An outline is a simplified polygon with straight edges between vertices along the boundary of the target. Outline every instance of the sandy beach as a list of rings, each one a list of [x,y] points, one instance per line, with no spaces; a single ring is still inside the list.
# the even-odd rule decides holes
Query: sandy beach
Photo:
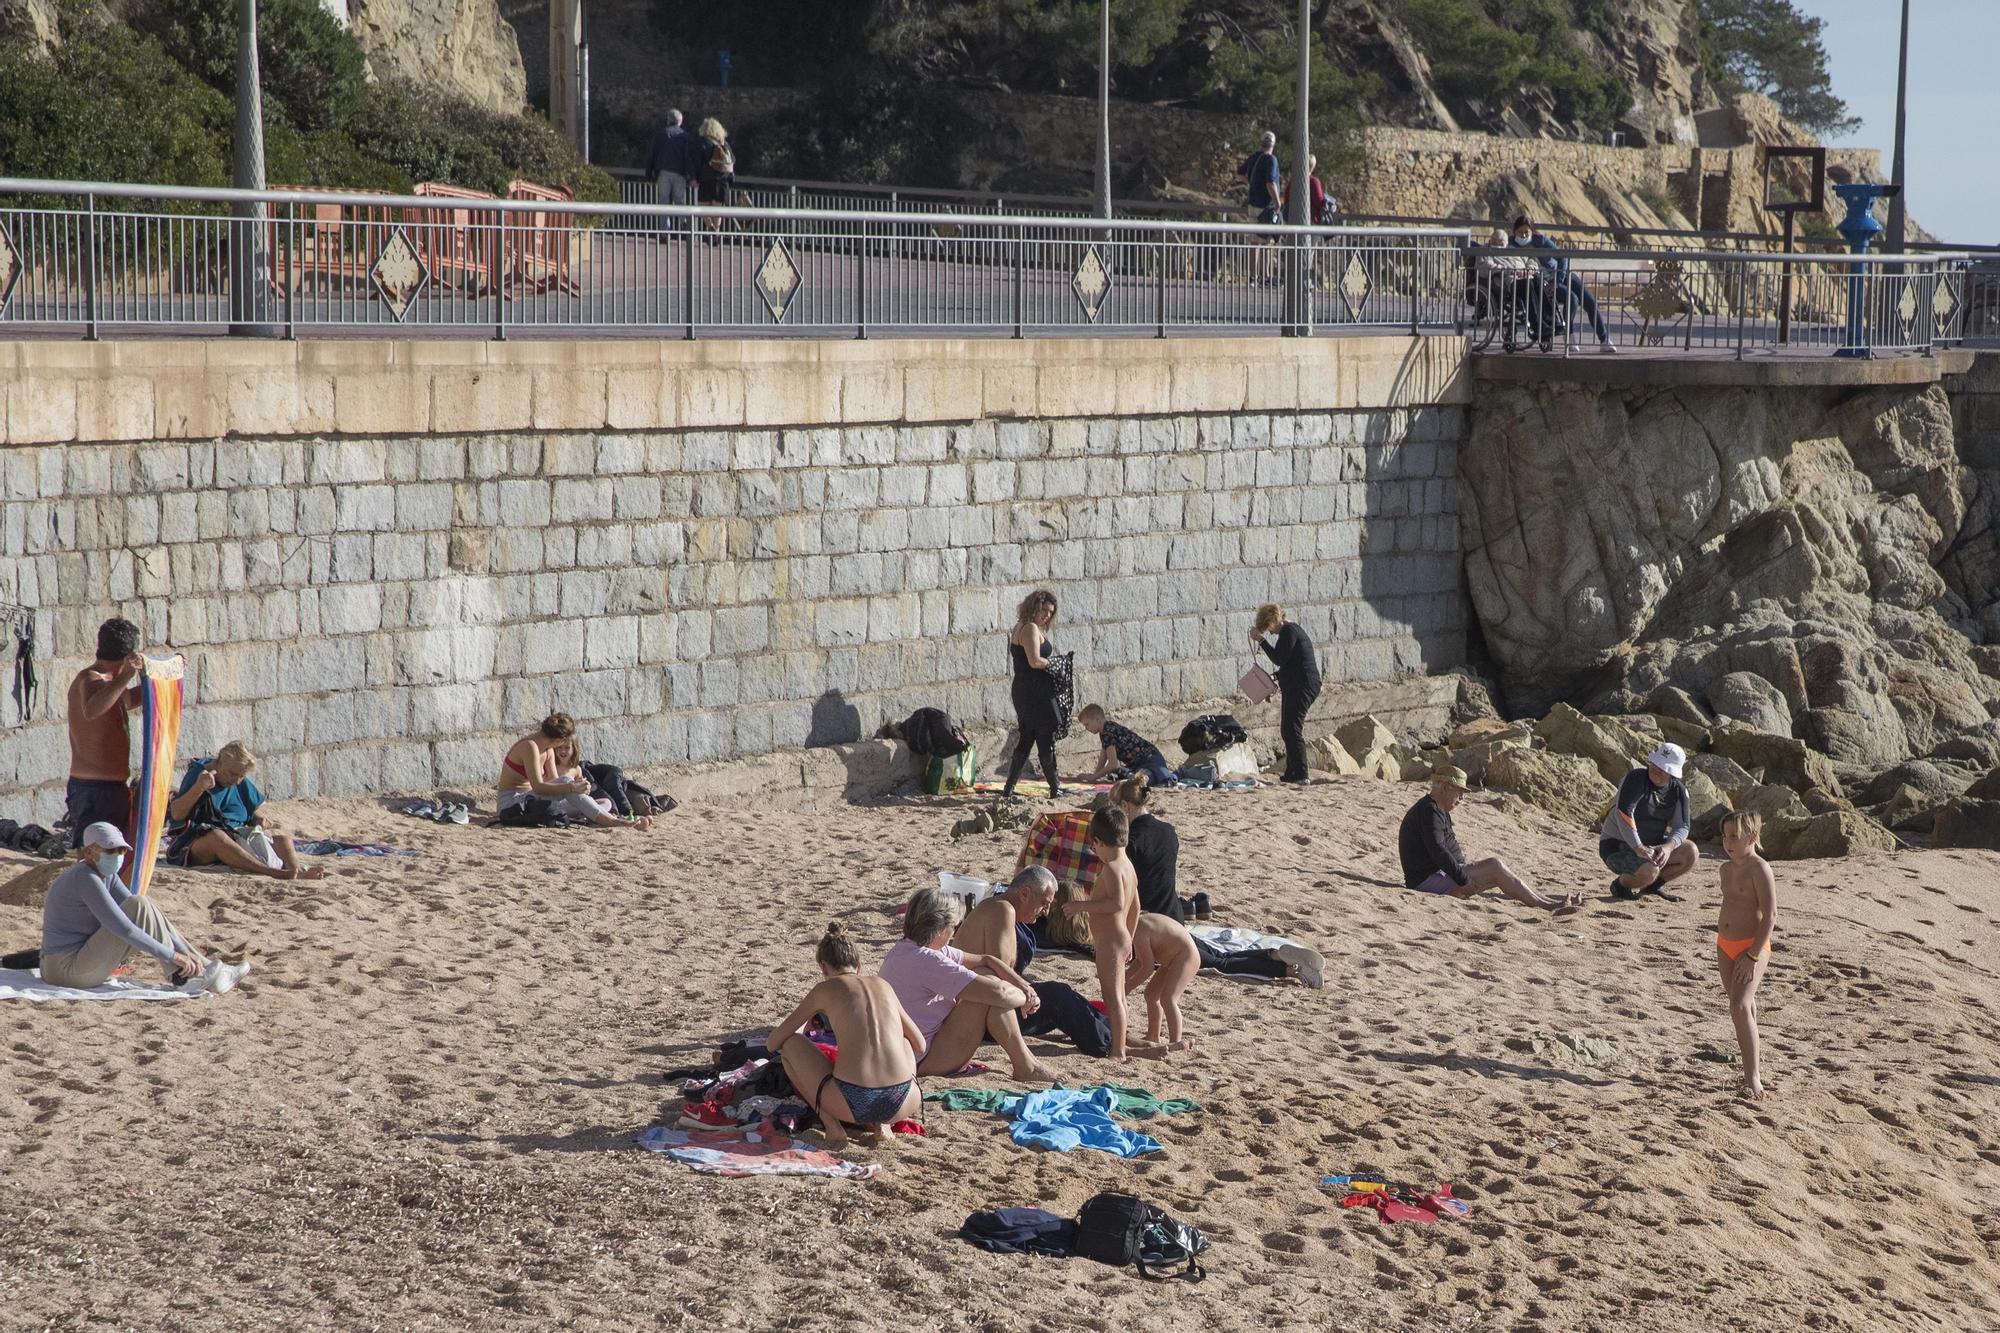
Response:
[[[1456,820],[1472,855],[1501,854],[1541,888],[1588,893],[1580,915],[1557,921],[1489,897],[1467,905],[1403,892],[1395,862],[1395,820],[1421,789],[1350,777],[1295,791],[1164,794],[1159,804],[1183,837],[1181,889],[1210,891],[1225,922],[1294,937],[1327,955],[1324,990],[1197,979],[1184,1005],[1198,1050],[1115,1068],[1035,1042],[1071,1083],[1111,1080],[1200,1101],[1201,1112],[1145,1122],[1167,1151],[1141,1160],[1018,1148],[996,1116],[929,1108],[929,1137],[850,1155],[884,1165],[875,1181],[706,1178],[630,1145],[676,1099],[660,1075],[779,1019],[814,980],[810,947],[829,919],[845,919],[877,961],[897,932],[885,910],[940,869],[995,875],[1012,868],[1018,834],[949,841],[964,802],[943,798],[804,811],[686,805],[651,834],[442,827],[398,816],[377,801],[279,803],[271,811],[287,828],[416,848],[419,857],[333,861],[317,885],[163,870],[154,892],[195,943],[254,963],[238,993],[178,1003],[7,1003],[0,1095],[0,1327],[25,1329],[1086,1328],[1614,1330],[2000,1328],[1999,855],[1932,851],[1778,865],[1777,956],[1761,991],[1767,1100],[1736,1100],[1734,1046],[1713,958],[1717,862],[1705,859],[1674,902],[1611,903],[1588,835],[1475,792]],[[1099,1189],[1132,1191],[1206,1230],[1208,1282],[1163,1285],[1087,1261],[988,1256],[953,1235],[972,1209],[1029,1204],[1068,1214]],[[1474,1209],[1467,1221],[1387,1225],[1320,1192],[1321,1175],[1366,1170],[1455,1189]],[[39,909],[0,903],[0,946],[38,942]],[[1032,972],[1096,993],[1086,960],[1056,955]]]

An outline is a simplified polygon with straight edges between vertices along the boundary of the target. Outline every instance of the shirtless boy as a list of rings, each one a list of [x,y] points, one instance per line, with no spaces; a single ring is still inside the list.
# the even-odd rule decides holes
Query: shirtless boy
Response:
[[[1775,914],[1774,877],[1770,866],[1759,853],[1760,815],[1739,811],[1726,815],[1721,826],[1723,845],[1730,861],[1720,869],[1722,896],[1716,941],[1720,974],[1740,1048],[1743,1070],[1742,1093],[1751,1100],[1762,1096],[1755,1000],[1756,990],[1769,961]]]
[[[1194,938],[1183,924],[1164,914],[1141,913],[1134,938],[1134,956],[1125,976],[1125,989],[1129,992],[1145,985],[1148,1018],[1147,1043],[1160,1044],[1163,1017],[1165,1024],[1165,1051],[1191,1050],[1195,1041],[1184,1035],[1178,1000],[1200,968],[1201,960]]]
[[[771,1034],[766,1046],[778,1055],[795,1088],[819,1113],[828,1146],[844,1146],[850,1126],[871,1144],[882,1141],[881,1127],[915,1115],[922,1099],[915,1080],[918,1054],[924,1047],[923,1035],[903,1008],[890,984],[878,976],[860,976],[858,952],[841,922],[830,923],[816,951],[822,979]],[[838,1070],[801,1030],[815,1014],[824,1014],[838,1047]]]
[[[71,847],[80,850],[83,830],[93,823],[106,822],[130,837],[132,817],[127,713],[142,707],[143,695],[131,686],[145,671],[145,658],[138,653],[140,630],[128,620],[116,618],[103,622],[98,631],[95,662],[78,672],[67,691],[66,714],[71,753],[67,795]]]
[[[1135,870],[1125,852],[1130,827],[1124,812],[1114,806],[1096,811],[1088,827],[1088,841],[1100,864],[1088,897],[1067,901],[1058,910],[1068,915],[1088,914],[1105,1018],[1111,1033],[1110,1060],[1122,1060],[1134,1055],[1157,1058],[1165,1053],[1156,1046],[1128,1045],[1124,980],[1140,916]]]

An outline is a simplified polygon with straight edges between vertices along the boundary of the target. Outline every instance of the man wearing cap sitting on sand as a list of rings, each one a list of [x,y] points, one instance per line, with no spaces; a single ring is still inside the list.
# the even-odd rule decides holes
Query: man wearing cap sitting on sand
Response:
[[[121,832],[109,822],[96,822],[82,829],[80,859],[52,882],[45,900],[41,965],[42,980],[53,985],[88,989],[102,984],[131,957],[145,953],[159,961],[172,985],[193,991],[227,992],[249,971],[249,965],[206,960],[185,942],[150,897],[134,894],[118,877],[123,857],[131,848]]]
[[[1634,899],[1643,891],[1657,892],[1696,865],[1698,849],[1688,841],[1691,823],[1689,795],[1682,779],[1686,755],[1680,746],[1667,742],[1649,754],[1644,766],[1633,770],[1620,782],[1614,803],[1605,815],[1599,849],[1602,861],[1616,876],[1610,887],[1613,897],[1626,900]]]
[[[1517,902],[1550,911],[1574,911],[1580,904],[1579,897],[1552,898],[1529,887],[1497,857],[1467,863],[1457,841],[1450,813],[1466,792],[1468,776],[1459,768],[1446,766],[1434,771],[1430,793],[1415,803],[1405,815],[1399,829],[1399,854],[1408,890],[1465,899],[1495,887]]]

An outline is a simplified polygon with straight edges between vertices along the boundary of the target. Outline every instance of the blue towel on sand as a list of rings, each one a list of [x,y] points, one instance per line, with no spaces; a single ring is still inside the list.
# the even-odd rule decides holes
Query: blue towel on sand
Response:
[[[1064,1152],[1082,1146],[1129,1158],[1163,1150],[1160,1143],[1149,1136],[1123,1128],[1112,1119],[1115,1096],[1109,1087],[1087,1089],[1051,1088],[1009,1100],[1000,1107],[1001,1114],[1013,1116],[1011,1135],[1016,1143]]]

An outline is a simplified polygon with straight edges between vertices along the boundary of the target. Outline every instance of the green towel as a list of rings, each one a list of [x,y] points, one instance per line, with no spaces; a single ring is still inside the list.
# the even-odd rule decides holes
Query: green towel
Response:
[[[1093,1085],[1080,1091],[1090,1091],[1096,1086],[1106,1086],[1115,1096],[1115,1113],[1131,1118],[1150,1118],[1156,1115],[1198,1111],[1199,1104],[1189,1099],[1164,1099],[1147,1090],[1116,1085]],[[1009,1099],[1026,1095],[1026,1091],[986,1088],[952,1087],[925,1093],[923,1101],[941,1103],[948,1110],[997,1112]]]

